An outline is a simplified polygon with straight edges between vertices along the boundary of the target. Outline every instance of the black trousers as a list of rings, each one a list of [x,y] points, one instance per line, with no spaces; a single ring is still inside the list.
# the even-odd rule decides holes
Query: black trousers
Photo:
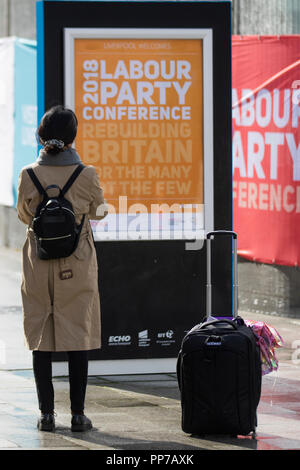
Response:
[[[88,372],[88,351],[73,351],[68,352],[69,378],[70,390],[71,412],[78,414],[83,413],[84,409],[84,404],[87,384]],[[53,413],[54,409],[54,390],[52,380],[52,359],[51,352],[45,351],[33,351],[33,368],[39,404],[39,408],[42,413]]]

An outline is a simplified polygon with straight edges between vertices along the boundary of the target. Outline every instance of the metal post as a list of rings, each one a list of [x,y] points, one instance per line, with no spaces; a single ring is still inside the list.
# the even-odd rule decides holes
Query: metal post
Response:
[[[237,261],[237,239],[233,237],[233,317],[236,317],[238,314],[238,282]]]
[[[211,239],[207,237],[207,274],[206,295],[206,313],[207,319],[210,315],[211,317],[212,307],[212,295],[211,274]]]

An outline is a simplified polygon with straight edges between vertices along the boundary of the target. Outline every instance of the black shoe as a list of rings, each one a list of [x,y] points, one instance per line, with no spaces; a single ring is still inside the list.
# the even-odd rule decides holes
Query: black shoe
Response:
[[[71,431],[74,432],[80,432],[87,431],[91,429],[92,429],[92,423],[90,419],[88,418],[83,414],[75,414],[72,416],[71,427]]]
[[[37,426],[39,430],[44,431],[54,431],[55,429],[55,421],[54,414],[47,413],[43,413],[42,412],[41,417],[38,421]]]

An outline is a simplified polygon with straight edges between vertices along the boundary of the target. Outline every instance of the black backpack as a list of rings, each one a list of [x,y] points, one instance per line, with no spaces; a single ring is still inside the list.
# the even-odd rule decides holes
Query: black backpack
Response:
[[[84,214],[81,221],[80,225],[76,225],[75,216],[72,205],[64,196],[84,168],[86,168],[80,163],[61,190],[58,185],[53,184],[48,186],[44,189],[35,174],[32,168],[27,169],[28,174],[39,192],[43,197],[42,202],[38,205],[33,222],[33,229],[35,236],[37,252],[37,256],[41,259],[45,260],[59,258],[64,258],[70,256],[75,250],[78,244],[81,231],[84,221]],[[51,188],[59,188],[59,195],[56,197],[48,197],[47,190]]]

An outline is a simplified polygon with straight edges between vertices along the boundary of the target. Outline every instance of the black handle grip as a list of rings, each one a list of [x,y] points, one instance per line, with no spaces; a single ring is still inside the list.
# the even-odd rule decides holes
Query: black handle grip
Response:
[[[207,233],[207,239],[209,239],[214,236],[219,236],[230,235],[232,238],[237,239],[237,234],[235,232],[231,231],[221,230],[217,230],[219,231],[212,231]]]
[[[224,319],[220,320],[216,320],[207,322],[200,326],[200,329],[204,328],[210,325],[214,325],[220,323],[226,323],[230,325],[235,329],[237,330],[238,329],[236,324],[232,321],[226,319],[222,320]]]

